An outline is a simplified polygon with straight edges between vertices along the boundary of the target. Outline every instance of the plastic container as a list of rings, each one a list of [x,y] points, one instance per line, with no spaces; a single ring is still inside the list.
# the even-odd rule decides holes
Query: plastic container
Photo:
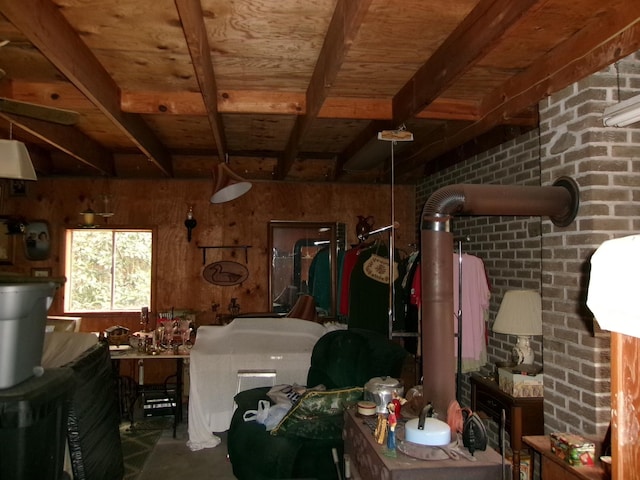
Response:
[[[52,302],[58,285],[54,282],[36,282],[32,283],[5,283],[0,285],[0,389],[10,388],[36,375],[42,375],[43,371],[41,364],[46,322],[47,312]]]

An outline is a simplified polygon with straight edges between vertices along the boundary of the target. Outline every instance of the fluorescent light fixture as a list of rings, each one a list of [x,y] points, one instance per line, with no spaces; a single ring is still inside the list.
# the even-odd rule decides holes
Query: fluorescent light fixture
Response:
[[[603,123],[605,126],[624,127],[640,121],[640,95],[638,95],[620,102],[605,109],[603,115]]]
[[[14,140],[0,139],[0,178],[28,180],[38,180],[28,152],[24,143]]]

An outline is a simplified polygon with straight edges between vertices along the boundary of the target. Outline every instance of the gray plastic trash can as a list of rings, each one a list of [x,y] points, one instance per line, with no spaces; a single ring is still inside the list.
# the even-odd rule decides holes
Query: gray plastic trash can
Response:
[[[53,282],[35,282],[33,283],[8,283],[0,284],[0,389],[10,388],[26,380],[35,375],[42,375],[41,363],[47,312],[53,300],[58,285]]]

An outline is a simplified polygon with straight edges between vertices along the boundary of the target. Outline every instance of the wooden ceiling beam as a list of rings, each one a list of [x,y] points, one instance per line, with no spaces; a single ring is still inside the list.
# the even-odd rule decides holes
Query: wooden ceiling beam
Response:
[[[253,90],[227,90],[218,92],[218,113],[296,115],[306,114],[305,97],[303,93]],[[122,91],[121,96],[121,110],[126,113],[198,116],[207,115],[201,93],[196,92],[172,91]],[[35,82],[15,79],[10,81],[3,91],[1,95],[17,100],[55,107],[79,111],[85,111],[96,107],[72,84],[67,82]],[[383,120],[392,120],[392,103],[390,99],[349,97],[327,97],[316,118]],[[480,106],[478,102],[446,98],[438,98],[415,116],[420,119],[464,120],[473,121],[481,118]],[[517,119],[518,123],[527,121],[526,116]],[[530,121],[535,121],[534,115],[529,113]]]
[[[12,79],[8,82],[7,88],[3,93],[3,95],[16,100],[35,103],[41,105],[78,111],[96,110],[95,105],[70,82],[38,82]]]
[[[82,133],[74,127],[62,125],[6,113],[0,113],[0,117],[54,147],[95,169],[103,175],[114,176],[115,170],[113,156],[99,144]]]
[[[216,145],[219,158],[222,162],[227,161],[227,148],[222,117],[218,111],[217,90],[216,81],[204,19],[200,0],[174,0],[176,5],[196,76],[200,89],[206,112]]]
[[[542,99],[606,67],[615,61],[640,50],[640,2],[635,2],[624,11],[609,11],[607,15],[596,18],[571,38],[539,59],[526,70],[512,78],[486,98],[482,107],[482,119],[457,130],[449,135],[435,135],[414,147],[401,161],[397,170],[402,174],[424,168],[429,161],[487,132],[498,125],[503,124],[509,117],[514,116],[526,106],[536,104]]]
[[[317,116],[326,98],[359,29],[365,17],[372,0],[338,0],[317,61],[306,92],[306,114],[297,117],[291,132],[282,156],[279,160],[276,168],[275,179],[280,180],[285,178],[294,162],[303,139],[309,128]]]
[[[515,2],[511,0],[481,0],[434,53],[417,71],[393,98],[393,123],[397,127],[423,110],[440,95],[463,73],[488,53],[510,28],[537,4],[544,3],[544,0],[522,0]]]
[[[0,0],[0,9],[5,17],[28,38],[53,65],[81,91],[105,115],[128,136],[131,141],[167,176],[172,176],[172,166],[171,159],[166,150],[149,127],[139,116],[123,113],[120,109],[120,96],[118,87],[106,70],[70,25],[57,6],[50,0]]]

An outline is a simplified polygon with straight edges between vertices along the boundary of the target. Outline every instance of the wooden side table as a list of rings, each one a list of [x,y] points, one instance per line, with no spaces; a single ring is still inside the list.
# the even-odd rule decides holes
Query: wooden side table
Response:
[[[543,435],[541,436],[527,436],[523,437],[523,442],[534,450],[535,454],[532,457],[532,470],[534,465],[536,454],[540,455],[541,461],[541,469],[540,476],[545,480],[602,480],[606,478],[604,470],[598,466],[573,467],[552,453],[551,449],[549,436]]]
[[[543,397],[514,397],[501,390],[497,382],[490,377],[486,377],[473,373],[471,377],[471,410],[485,413],[490,418],[498,423],[500,429],[505,428],[509,433],[511,446],[513,453],[513,463],[512,476],[513,480],[520,480],[520,457],[522,446],[522,435],[544,435],[544,418]],[[505,415],[505,425],[502,425],[502,413],[504,409]],[[500,444],[500,450],[505,449],[504,445]]]

